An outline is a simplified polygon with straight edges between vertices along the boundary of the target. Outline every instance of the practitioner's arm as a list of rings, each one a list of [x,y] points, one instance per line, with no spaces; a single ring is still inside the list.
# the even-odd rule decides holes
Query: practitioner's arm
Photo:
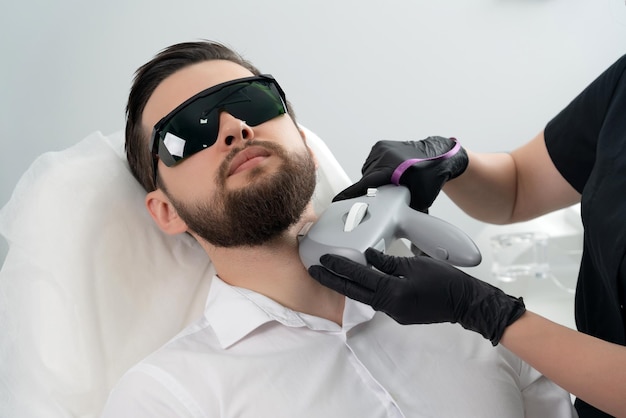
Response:
[[[580,195],[560,174],[549,156],[542,131],[534,138],[519,148],[509,153],[475,153],[468,151],[469,165],[462,175],[445,183],[443,190],[458,206],[471,216],[482,221],[497,224],[506,224],[528,220],[571,205],[580,201]]]
[[[579,398],[614,416],[626,416],[626,347],[604,341],[562,326],[532,312],[527,311],[516,321],[506,328],[500,343],[550,379]]]

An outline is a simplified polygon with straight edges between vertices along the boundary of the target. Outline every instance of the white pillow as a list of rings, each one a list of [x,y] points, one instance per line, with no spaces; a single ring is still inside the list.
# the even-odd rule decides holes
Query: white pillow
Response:
[[[159,231],[144,207],[145,192],[132,176],[125,160],[123,133],[118,132],[107,137],[97,132],[65,151],[44,154],[35,161],[18,183],[11,199],[0,212],[0,232],[9,242],[9,250],[0,275],[0,367],[0,416],[39,417],[86,417],[97,416],[110,390],[124,371],[161,345],[202,313],[210,281],[214,271],[209,259],[197,243],[187,235],[169,236]],[[314,199],[316,210],[323,211],[335,194],[350,184],[350,180],[322,141],[310,131],[303,128],[319,162],[318,185]]]

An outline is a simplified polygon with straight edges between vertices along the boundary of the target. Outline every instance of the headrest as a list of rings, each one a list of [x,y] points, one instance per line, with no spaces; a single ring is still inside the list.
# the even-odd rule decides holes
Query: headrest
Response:
[[[74,146],[63,151],[44,154],[36,160],[20,180],[9,202],[0,212],[0,232],[9,242],[9,250],[0,275],[0,329],[4,330],[0,343],[0,416],[29,416],[23,411],[33,411],[32,416],[77,416],[97,415],[111,388],[124,371],[168,340],[190,322],[201,315],[213,270],[211,262],[197,243],[188,235],[168,236],[157,228],[144,207],[145,192],[132,176],[125,160],[122,131],[106,137],[97,131]],[[319,163],[317,187],[314,200],[316,210],[321,211],[328,205],[334,195],[350,184],[349,179],[327,147],[313,132],[303,128]]]

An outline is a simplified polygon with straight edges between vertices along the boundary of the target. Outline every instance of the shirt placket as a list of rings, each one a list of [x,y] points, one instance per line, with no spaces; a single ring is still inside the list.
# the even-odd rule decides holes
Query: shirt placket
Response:
[[[405,418],[405,416],[396,402],[391,395],[381,383],[372,375],[368,369],[360,360],[358,356],[349,343],[349,338],[345,333],[341,333],[341,337],[348,352],[348,358],[351,365],[364,383],[381,402],[387,411],[387,416],[391,418]]]

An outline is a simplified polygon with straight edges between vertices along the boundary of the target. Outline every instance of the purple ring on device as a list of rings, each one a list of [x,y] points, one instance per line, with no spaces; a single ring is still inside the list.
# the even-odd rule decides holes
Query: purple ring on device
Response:
[[[455,146],[445,153],[437,156],[426,158],[422,158],[408,159],[403,162],[396,168],[392,174],[391,179],[391,184],[399,185],[400,178],[408,168],[414,164],[419,162],[435,160],[440,159],[446,159],[451,157],[459,151],[461,147],[459,143],[456,138],[449,138],[455,142]]]

